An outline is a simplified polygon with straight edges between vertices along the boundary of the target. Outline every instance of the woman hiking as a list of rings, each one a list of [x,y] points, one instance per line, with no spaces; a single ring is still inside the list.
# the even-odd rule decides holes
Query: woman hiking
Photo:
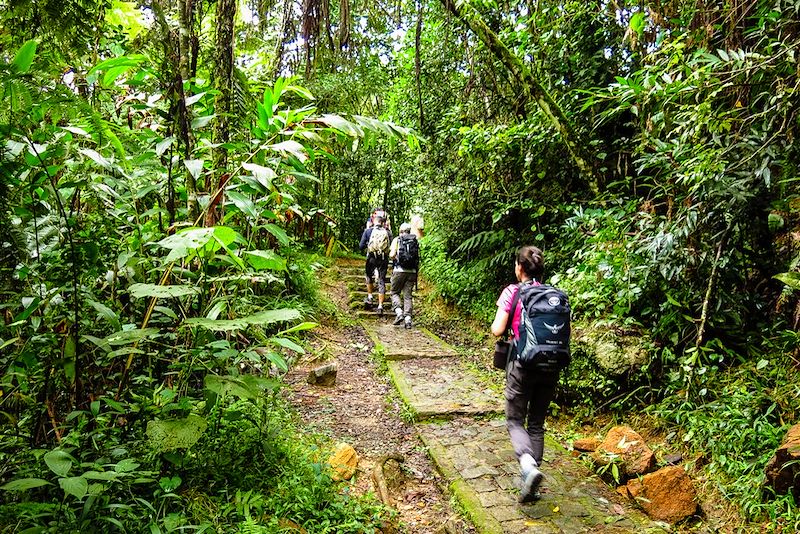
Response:
[[[544,476],[539,469],[543,459],[544,441],[544,422],[549,405],[554,396],[559,375],[557,371],[525,367],[514,357],[513,347],[506,366],[505,397],[506,401],[505,411],[508,431],[514,451],[519,461],[522,480],[520,502],[529,502],[539,498],[538,488]],[[517,252],[514,270],[519,284],[511,284],[504,289],[497,302],[497,312],[491,327],[492,335],[503,336],[510,328],[514,341],[520,338],[520,324],[522,305],[517,294],[524,284],[540,285],[544,264],[541,250],[533,246],[524,246]]]

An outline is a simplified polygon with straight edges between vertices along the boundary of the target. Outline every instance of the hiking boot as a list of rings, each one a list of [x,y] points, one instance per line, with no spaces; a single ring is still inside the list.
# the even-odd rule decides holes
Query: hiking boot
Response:
[[[531,502],[540,498],[539,487],[544,476],[538,468],[534,466],[522,473],[522,485],[519,500],[520,503],[526,503]]]
[[[396,313],[396,317],[392,323],[396,326],[402,324],[404,320],[404,317],[401,309],[398,308],[395,313]]]
[[[412,323],[411,316],[406,315],[404,319],[404,327],[407,329],[411,329],[412,327]]]
[[[382,305],[378,305],[376,309],[377,314],[380,316],[382,316],[384,311],[384,309]]]

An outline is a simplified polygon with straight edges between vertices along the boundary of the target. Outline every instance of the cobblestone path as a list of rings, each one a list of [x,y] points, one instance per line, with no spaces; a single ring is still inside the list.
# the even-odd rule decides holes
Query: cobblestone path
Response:
[[[404,402],[415,413],[417,431],[433,461],[449,484],[449,490],[460,503],[479,533],[513,533],[574,534],[588,532],[618,533],[629,532],[666,532],[667,528],[651,521],[594,476],[560,444],[548,436],[542,470],[546,474],[541,487],[542,499],[530,504],[518,504],[518,465],[509,441],[503,417],[502,375],[487,378],[467,364],[457,351],[426,329],[415,326],[410,330],[392,325],[393,316],[387,293],[386,314],[382,317],[362,306],[365,295],[362,263],[342,260],[338,267],[341,279],[348,284],[351,310],[359,317],[377,349],[383,352],[391,378]]]

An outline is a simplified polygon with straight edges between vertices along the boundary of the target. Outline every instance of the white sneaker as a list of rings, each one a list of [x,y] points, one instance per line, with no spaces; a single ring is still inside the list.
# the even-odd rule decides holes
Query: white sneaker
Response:
[[[523,475],[523,481],[519,501],[523,503],[531,502],[540,498],[540,495],[538,489],[544,476],[538,468],[532,468],[530,471]]]

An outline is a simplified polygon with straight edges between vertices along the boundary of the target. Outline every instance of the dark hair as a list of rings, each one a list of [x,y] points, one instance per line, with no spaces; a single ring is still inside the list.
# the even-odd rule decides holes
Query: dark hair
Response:
[[[386,220],[385,217],[380,216],[376,216],[378,217],[375,217],[375,223],[379,225],[381,225],[385,224]]]
[[[540,249],[534,246],[523,246],[518,251],[516,255],[516,261],[522,268],[525,274],[529,277],[538,280],[540,280],[543,274],[544,268],[544,262],[542,252]]]

